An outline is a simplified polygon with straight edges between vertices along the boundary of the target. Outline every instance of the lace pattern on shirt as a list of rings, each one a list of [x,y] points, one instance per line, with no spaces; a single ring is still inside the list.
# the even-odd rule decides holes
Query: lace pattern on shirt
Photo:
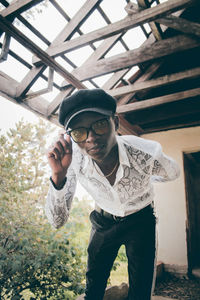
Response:
[[[159,162],[158,160],[155,160],[154,163],[152,170],[152,175],[160,174],[159,175],[159,177],[166,178],[168,178],[168,174],[167,173],[163,167]]]
[[[58,228],[64,225],[67,220],[69,216],[69,210],[70,210],[73,197],[71,196],[73,195],[76,184],[76,179],[74,173],[72,169],[70,170],[69,168],[69,177],[68,175],[66,186],[67,186],[66,190],[67,192],[61,197],[52,197],[51,203],[49,203],[49,206],[46,206],[46,214],[51,224],[56,228]]]
[[[126,148],[129,160],[130,166],[130,168],[127,166],[124,167],[124,175],[123,177],[118,184],[118,191],[121,202],[121,203],[125,203],[129,198],[134,196],[134,202],[138,202],[139,198],[141,202],[142,201],[147,198],[144,193],[149,183],[149,178],[152,167],[151,168],[152,160],[152,156],[147,153],[145,153],[142,151],[134,148],[125,144],[124,143],[125,148]],[[131,205],[133,205],[133,201],[131,201]],[[144,194],[143,197],[139,195]]]

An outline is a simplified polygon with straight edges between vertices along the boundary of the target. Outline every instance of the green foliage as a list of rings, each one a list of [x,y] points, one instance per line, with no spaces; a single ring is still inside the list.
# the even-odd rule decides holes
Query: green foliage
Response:
[[[81,248],[83,252],[85,257],[85,262],[87,257],[87,252],[86,252],[89,240],[90,230],[91,227],[89,219],[89,215],[92,210],[92,206],[91,205],[90,200],[85,197],[83,197],[80,201],[76,196],[73,200],[72,211],[71,209],[69,221],[67,222],[65,226],[66,230],[70,233],[69,238],[70,243]]]
[[[127,262],[127,258],[124,245],[122,246],[121,247],[118,253],[117,260],[118,261],[123,262]]]
[[[53,131],[53,126],[46,126],[42,120],[36,125],[26,124],[22,121],[16,124],[16,128],[11,130],[5,135],[0,136],[0,248],[0,299],[13,299],[11,300],[23,299],[22,295],[24,291],[31,291],[34,296],[30,299],[69,299],[73,299],[74,295],[82,292],[82,284],[84,273],[83,269],[84,265],[82,259],[82,248],[74,244],[69,243],[69,231],[64,227],[59,230],[52,229],[44,216],[43,207],[47,192],[48,186],[48,178],[46,174],[46,163],[44,158],[46,141],[48,140],[48,134]]]

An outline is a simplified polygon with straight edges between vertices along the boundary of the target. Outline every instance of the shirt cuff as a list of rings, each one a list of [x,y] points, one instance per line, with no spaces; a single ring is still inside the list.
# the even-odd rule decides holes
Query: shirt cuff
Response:
[[[50,181],[55,189],[59,191],[62,190],[66,183],[67,179],[66,176],[61,187],[58,188],[55,184],[53,180],[52,181],[52,177],[50,177]]]

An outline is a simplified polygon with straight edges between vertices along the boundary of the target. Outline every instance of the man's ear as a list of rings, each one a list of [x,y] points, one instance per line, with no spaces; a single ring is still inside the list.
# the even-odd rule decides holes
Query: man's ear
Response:
[[[115,115],[114,118],[115,130],[117,131],[119,127],[119,119],[117,115]]]

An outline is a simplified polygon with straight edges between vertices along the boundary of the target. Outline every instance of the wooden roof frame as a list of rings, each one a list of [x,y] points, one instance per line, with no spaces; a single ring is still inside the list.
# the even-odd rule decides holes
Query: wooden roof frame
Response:
[[[43,0],[15,0],[9,5],[6,0],[0,0],[5,7],[0,13],[0,23],[1,33],[5,32],[4,42],[0,45],[2,49],[0,57],[2,62],[12,56],[28,68],[28,72],[21,82],[17,82],[5,73],[0,71],[0,92],[3,96],[53,122],[58,124],[57,114],[60,103],[65,96],[69,95],[76,89],[88,88],[84,82],[88,81],[95,87],[101,87],[117,99],[118,106],[117,111],[120,116],[120,123],[119,134],[134,134],[138,135],[150,132],[196,125],[200,125],[200,116],[198,120],[195,112],[200,112],[198,108],[200,88],[198,84],[200,75],[200,62],[197,60],[197,66],[183,68],[175,72],[167,69],[167,73],[162,73],[165,60],[181,53],[185,54],[199,51],[200,43],[200,24],[197,20],[183,18],[182,13],[193,7],[200,8],[197,0],[169,0],[160,4],[159,0],[137,0],[137,4],[127,0],[125,8],[128,16],[112,24],[102,9],[100,5],[103,0],[87,0],[71,20],[56,0],[48,0],[66,20],[66,25],[57,37],[51,42],[45,37],[24,18],[22,13],[34,6],[39,4]],[[134,122],[134,114],[138,111],[142,112],[153,108],[159,109],[173,104],[178,106],[188,100],[197,100],[195,104],[195,111],[191,111],[191,118],[183,124],[182,118],[179,122],[170,123],[170,112],[165,118],[169,120],[163,127],[155,124],[151,127]],[[146,41],[137,49],[129,49],[123,39],[124,34],[137,26],[141,27],[146,36]],[[80,27],[96,9],[108,24],[99,29],[83,34]],[[68,52],[80,49],[88,44],[94,52],[90,56],[81,66],[77,67],[67,56]],[[10,38],[14,38],[33,54],[32,64],[28,63],[9,48]],[[43,50],[16,27],[12,23],[15,18],[19,19],[22,23],[47,45],[47,50]],[[107,58],[106,55],[118,41],[123,45],[125,52]],[[36,92],[30,90],[39,77],[47,81],[47,87]],[[53,86],[59,91],[58,95],[49,103],[41,96],[52,90]],[[102,86],[97,86],[95,78],[107,74],[113,74]],[[69,73],[63,65],[57,62],[56,57],[61,58],[73,67],[73,71]],[[63,78],[62,84],[58,85],[52,77],[55,71]],[[134,66],[138,66],[138,71],[125,80],[126,75]],[[174,86],[186,83],[184,88],[177,90]],[[147,32],[144,27],[147,22],[152,32]],[[49,76],[44,75],[44,70],[49,67]],[[97,48],[94,42],[102,40],[102,43]],[[178,118],[187,113],[180,110],[180,115],[176,114]],[[75,33],[79,33],[79,37],[71,39]],[[166,90],[165,95],[160,92],[161,88]],[[167,36],[170,29],[174,34]],[[152,98],[151,94],[156,91],[158,92]]]

